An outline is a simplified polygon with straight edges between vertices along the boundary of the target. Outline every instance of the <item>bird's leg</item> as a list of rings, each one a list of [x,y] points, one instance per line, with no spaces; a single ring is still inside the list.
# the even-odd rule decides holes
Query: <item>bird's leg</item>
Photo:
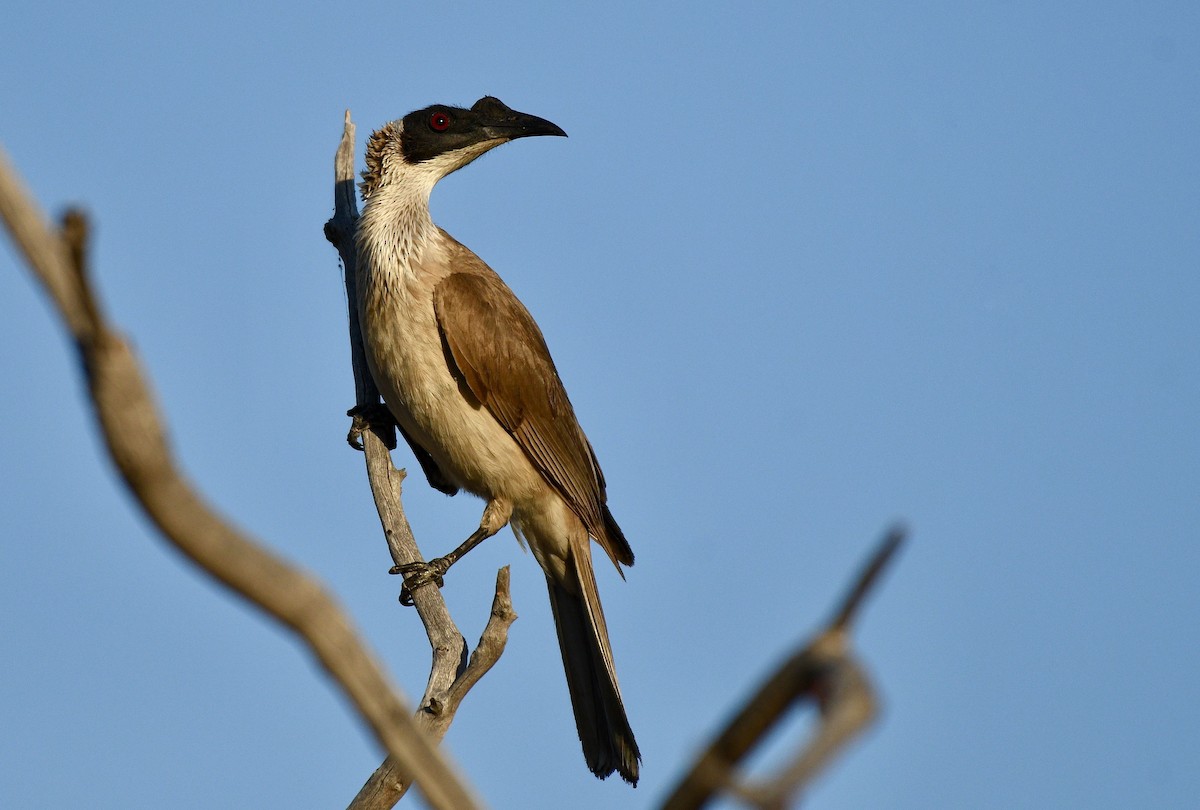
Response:
[[[369,405],[356,406],[348,411],[347,415],[352,417],[352,425],[347,437],[347,442],[354,448],[362,452],[363,448],[361,440],[363,433],[369,429],[380,429],[379,434],[390,451],[396,447],[396,441],[394,429],[398,426],[391,412],[383,403],[377,402]]]
[[[488,502],[478,528],[460,545],[448,554],[426,562],[417,562],[394,566],[388,573],[404,575],[404,583],[400,596],[400,602],[406,606],[412,606],[412,591],[432,582],[440,588],[444,585],[444,576],[450,567],[483,541],[497,533],[508,522],[512,512],[512,506],[506,500],[495,498]]]
[[[436,558],[428,562],[415,562],[393,567],[388,573],[404,575],[404,581],[399,600],[405,606],[413,606],[412,591],[432,582],[440,589],[444,584],[444,575],[454,563],[492,534],[481,527],[471,534],[462,544],[445,556]]]

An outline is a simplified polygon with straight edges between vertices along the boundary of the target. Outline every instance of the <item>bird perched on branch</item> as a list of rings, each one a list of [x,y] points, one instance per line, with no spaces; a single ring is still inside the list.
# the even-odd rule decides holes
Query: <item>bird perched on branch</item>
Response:
[[[505,142],[529,136],[566,136],[561,128],[545,119],[512,110],[496,98],[483,97],[469,109],[436,104],[382,126],[369,140],[361,190],[366,205],[356,231],[361,278],[358,305],[368,365],[386,405],[433,487],[451,496],[463,489],[487,501],[479,526],[462,545],[442,558],[402,567],[407,591],[441,580],[447,569],[470,549],[508,524],[526,543],[545,573],[578,732],[589,769],[601,779],[615,772],[633,785],[638,779],[640,754],[624,709],[592,565],[590,540],[595,540],[619,570],[635,561],[632,550],[608,508],[604,476],[573,410],[539,328],[524,306],[491,267],[431,221],[428,199],[436,182]]]

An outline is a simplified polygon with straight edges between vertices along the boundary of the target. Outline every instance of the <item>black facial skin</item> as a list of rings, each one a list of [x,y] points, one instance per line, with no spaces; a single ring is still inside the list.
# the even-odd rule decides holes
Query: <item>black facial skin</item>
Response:
[[[513,110],[498,99],[489,96],[480,99],[469,109],[444,105],[434,105],[404,116],[401,146],[406,161],[414,164],[431,159],[441,154],[489,140],[510,140],[522,137],[545,135],[566,136],[565,132],[550,121]]]

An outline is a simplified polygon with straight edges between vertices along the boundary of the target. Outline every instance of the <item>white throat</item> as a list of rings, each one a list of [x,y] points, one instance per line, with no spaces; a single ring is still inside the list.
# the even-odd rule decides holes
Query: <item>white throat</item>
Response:
[[[370,195],[359,223],[357,239],[360,257],[365,260],[365,268],[372,277],[381,276],[378,280],[386,282],[388,276],[410,277],[436,231],[429,210],[429,199],[433,187],[442,175],[437,169],[423,165],[415,166],[403,165],[392,169],[391,176]]]
[[[414,165],[405,162],[397,155],[391,155],[384,159],[381,181],[371,191],[359,222],[357,239],[360,261],[364,260],[368,283],[378,283],[391,287],[393,282],[407,283],[413,281],[415,273],[427,250],[437,243],[438,230],[431,218],[429,204],[432,189],[440,179],[471,162],[503,141],[498,139],[477,143],[467,147],[442,154]]]

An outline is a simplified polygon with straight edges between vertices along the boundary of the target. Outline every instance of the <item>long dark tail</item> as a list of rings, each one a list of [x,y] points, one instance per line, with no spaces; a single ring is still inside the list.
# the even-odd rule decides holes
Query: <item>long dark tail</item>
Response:
[[[592,773],[602,779],[617,771],[626,782],[636,785],[639,777],[640,753],[625,712],[616,677],[610,645],[589,555],[573,554],[575,565],[568,566],[576,575],[577,593],[547,578],[549,593],[578,732],[587,764]]]

